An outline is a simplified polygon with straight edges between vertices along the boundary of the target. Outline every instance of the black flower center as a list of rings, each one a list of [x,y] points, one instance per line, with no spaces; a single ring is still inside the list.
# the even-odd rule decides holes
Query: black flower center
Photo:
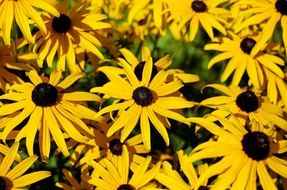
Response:
[[[201,186],[197,189],[200,190],[208,190],[208,187],[206,186]]]
[[[143,107],[146,106],[150,105],[152,103],[153,99],[153,95],[152,91],[148,88],[143,86],[136,88],[133,92],[132,98],[134,99],[135,103]]]
[[[60,17],[54,17],[52,21],[52,28],[55,32],[60,33],[66,33],[71,28],[72,24],[72,22],[70,18],[64,14],[60,14]]]
[[[268,157],[270,150],[270,145],[268,137],[265,133],[256,131],[258,132],[250,132],[244,135],[244,136],[241,142],[243,147],[244,152],[252,159],[258,161],[266,159]]]
[[[138,63],[134,70],[134,72],[138,79],[139,80],[141,81],[142,79],[142,75],[144,67],[146,62],[145,61],[141,61],[143,62]],[[151,79],[156,75],[158,71],[157,70],[156,66],[154,65],[153,64],[152,70]]]
[[[13,183],[10,179],[4,176],[0,176],[0,190],[8,190],[12,189]]]
[[[241,49],[244,53],[249,54],[250,54],[250,53],[255,45],[256,43],[256,41],[254,39],[250,38],[245,38],[241,41],[240,46]]]
[[[0,177],[0,190],[6,190],[6,186],[7,187],[5,179],[2,177]]]
[[[112,153],[112,154],[117,155],[118,155],[118,156],[122,154],[122,145],[123,145],[120,141],[119,139],[115,139],[111,140],[109,144],[109,148]]]
[[[117,189],[118,190],[134,190],[136,189],[132,186],[128,184],[124,184],[120,185]]]
[[[275,4],[275,8],[276,8],[278,12],[284,15],[287,15],[287,1],[285,0],[277,0]]]
[[[207,10],[207,6],[206,5],[203,1],[198,0],[194,0],[196,1],[193,1],[191,5],[192,9],[196,12],[205,12]]]
[[[58,92],[56,88],[52,85],[44,82],[39,84],[33,89],[32,94],[32,100],[37,106],[41,106],[44,107],[54,105],[57,101],[58,96]]]
[[[247,112],[247,113],[256,111],[257,110],[259,106],[259,102],[257,97],[253,91],[248,90],[238,95],[236,99],[236,105],[243,111]]]

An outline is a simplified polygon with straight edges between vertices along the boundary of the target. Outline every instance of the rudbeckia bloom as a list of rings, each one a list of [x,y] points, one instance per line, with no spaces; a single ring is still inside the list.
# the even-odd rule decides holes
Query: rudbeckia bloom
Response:
[[[84,135],[91,135],[87,126],[81,119],[95,119],[96,112],[93,111],[79,103],[83,101],[99,101],[99,97],[88,92],[65,92],[64,90],[74,83],[74,82],[85,75],[82,73],[76,73],[69,76],[60,82],[61,76],[61,72],[52,72],[50,79],[38,76],[37,71],[29,71],[28,76],[32,83],[28,82],[11,86],[8,93],[0,96],[1,101],[2,99],[14,101],[12,103],[6,104],[0,107],[0,115],[10,118],[5,122],[1,123],[0,128],[4,129],[1,135],[1,139],[5,141],[9,133],[27,118],[29,117],[28,122],[20,130],[16,138],[17,141],[24,137],[26,138],[26,145],[29,155],[33,155],[34,142],[37,131],[39,131],[39,144],[42,161],[47,161],[50,152],[51,140],[50,134],[62,153],[67,157],[69,154],[65,141],[65,133],[68,137],[80,142],[84,142],[88,139]]]
[[[33,59],[28,60],[26,56],[21,58],[20,54],[19,56],[15,56],[13,52],[13,47],[11,46],[4,45],[0,47],[0,89],[1,89],[5,92],[12,84],[21,83],[25,82],[21,79],[21,78],[11,71],[26,71],[33,70],[33,67],[23,62],[27,62],[32,60]]]
[[[81,181],[79,181],[73,176],[72,172],[66,169],[63,169],[62,171],[64,175],[66,180],[68,181],[70,185],[66,184],[67,183],[58,182],[57,181],[56,186],[64,190],[81,190],[83,189],[90,190],[94,188],[94,185],[90,184],[89,182],[84,179],[85,177],[91,175],[89,174],[88,174],[86,170],[81,173]]]
[[[123,150],[123,155],[121,156],[122,160],[116,164],[115,164],[108,160],[104,159],[99,163],[92,161],[90,163],[94,170],[89,181],[90,183],[95,185],[99,190],[138,190],[152,188],[156,189],[155,184],[151,182],[154,178],[160,168],[161,163],[159,162],[151,168],[149,170],[149,164],[151,164],[151,157],[149,156],[134,169],[132,174],[130,171],[130,165],[128,153],[126,147]]]
[[[227,189],[231,186],[231,189],[243,189],[254,190],[258,189],[257,181],[259,182],[263,189],[277,190],[274,182],[276,179],[271,178],[271,171],[267,168],[269,168],[274,172],[285,178],[287,177],[287,161],[279,157],[279,154],[283,153],[283,150],[286,151],[286,140],[277,140],[274,136],[274,130],[269,128],[265,129],[258,126],[251,126],[252,131],[247,131],[239,121],[232,123],[228,120],[223,123],[230,123],[224,129],[202,118],[192,118],[191,120],[205,128],[218,137],[216,141],[211,140],[197,146],[190,154],[188,158],[189,164],[197,160],[220,157],[222,157],[219,161],[209,166],[209,167],[199,178],[195,188],[198,188],[202,182],[216,175],[217,179],[211,189]],[[259,180],[256,179],[258,175]]]
[[[52,174],[48,171],[38,171],[26,174],[24,174],[33,164],[37,159],[37,156],[34,155],[29,157],[22,161],[17,164],[12,168],[11,167],[15,160],[17,155],[19,144],[20,143],[14,143],[5,157],[0,159],[0,189],[7,190],[13,190],[26,189],[25,187],[39,181],[48,177]]]
[[[186,73],[183,71],[179,69],[171,69],[167,68],[172,64],[171,56],[167,55],[154,62],[152,68],[152,78],[156,75],[158,71],[162,70],[166,70],[168,74],[168,79],[171,80],[179,79],[180,80],[184,83],[188,83],[195,82],[199,81],[199,77],[197,75]],[[123,48],[119,50],[129,65],[131,65],[134,72],[139,80],[143,79],[142,78],[143,69],[146,62],[151,58],[151,54],[149,49],[147,47],[143,47],[141,53],[141,60],[135,57],[133,53],[127,49]],[[120,73],[116,67],[114,72],[124,74],[125,72]],[[121,64],[120,61],[119,64]]]
[[[95,136],[93,137],[89,137],[88,141],[84,143],[79,143],[73,140],[66,144],[69,144],[71,148],[74,147],[74,152],[75,153],[71,154],[70,161],[71,165],[75,165],[76,162],[78,166],[79,165],[86,164],[92,160],[100,160],[106,158],[114,163],[118,163],[118,156],[122,156],[123,146],[126,146],[131,158],[150,152],[148,151],[143,144],[142,136],[139,134],[131,137],[127,139],[123,142],[120,141],[120,131],[118,131],[108,138],[106,135],[108,130],[111,124],[107,124],[101,121],[100,123],[93,122],[87,125],[91,127],[89,132]]]
[[[121,134],[121,143],[125,140],[139,121],[140,121],[140,128],[144,144],[149,151],[151,147],[150,138],[150,121],[164,139],[166,145],[169,145],[169,139],[167,131],[165,127],[170,128],[171,126],[167,119],[170,118],[183,123],[189,124],[188,120],[182,115],[177,112],[184,108],[188,108],[193,106],[193,103],[188,101],[179,95],[178,91],[183,85],[181,81],[177,79],[170,82],[166,82],[167,74],[164,70],[159,71],[156,75],[152,76],[152,71],[153,65],[151,57],[144,63],[143,71],[139,71],[142,77],[140,81],[133,70],[131,65],[121,58],[118,59],[123,67],[127,79],[125,79],[111,71],[113,70],[111,66],[101,67],[98,70],[105,73],[110,80],[105,86],[92,88],[90,92],[95,92],[104,94],[106,98],[113,98],[117,100],[122,100],[101,109],[98,114],[102,115],[102,114],[114,111],[119,110],[119,116],[112,125],[107,133],[108,138],[110,136],[123,127]]]
[[[180,3],[176,0],[169,0],[168,3],[168,8],[170,15],[167,20],[173,22],[178,23],[178,30],[186,29],[187,26],[187,35],[189,41],[193,41],[196,35],[199,28],[200,23],[211,39],[214,37],[213,28],[217,29],[219,31],[223,34],[226,34],[226,30],[224,26],[224,20],[219,15],[225,15],[229,14],[228,10],[218,7],[222,3],[227,1],[225,0],[181,0]]]
[[[266,43],[265,49],[261,51],[256,54],[251,54],[252,49],[253,49],[257,42],[258,36],[252,34],[250,35],[237,35],[231,32],[229,32],[227,37],[221,37],[214,39],[214,42],[209,44],[205,45],[204,50],[215,50],[221,52],[211,59],[208,64],[208,68],[211,68],[213,65],[225,60],[229,60],[227,64],[224,71],[221,76],[221,81],[226,81],[232,74],[234,72],[232,80],[232,85],[238,85],[240,82],[246,70],[250,81],[255,86],[253,87],[259,88],[263,86],[268,79],[264,78],[264,73],[262,67],[268,69],[274,73],[281,78],[284,78],[284,74],[279,66],[284,66],[284,60],[279,57],[268,52],[268,47]]]
[[[247,10],[242,12],[243,15],[248,14],[246,15],[252,14],[236,28],[236,32],[249,26],[257,24],[265,23],[267,24],[262,25],[263,29],[259,39],[257,43],[252,50],[251,53],[252,56],[256,55],[258,52],[264,48],[265,44],[272,36],[276,28],[276,24],[280,22],[282,29],[282,39],[286,50],[287,44],[287,2],[284,0],[264,0],[260,1],[254,0],[242,0],[237,3],[242,4],[248,5],[251,7]]]
[[[156,174],[155,179],[165,186],[170,190],[179,190],[177,189],[184,190],[189,190],[194,189],[194,188],[199,176],[208,168],[207,164],[203,164],[198,166],[198,175],[193,165],[188,162],[188,156],[183,154],[183,153],[182,149],[178,153],[177,152],[180,164],[180,169],[181,169],[188,180],[188,184],[176,170],[172,169],[172,165],[170,164],[166,161],[162,163],[162,172],[161,170]],[[208,189],[207,184],[207,180],[203,182],[202,183],[199,189],[202,190]]]
[[[53,67],[53,60],[56,55],[58,56],[58,61],[56,67],[57,70],[64,71],[65,69],[65,63],[67,63],[67,68],[72,72],[80,71],[76,64],[76,58],[75,47],[79,46],[84,49],[91,52],[101,59],[105,59],[102,54],[97,47],[101,47],[101,44],[97,38],[89,32],[110,27],[110,24],[101,21],[107,17],[101,14],[90,13],[89,9],[84,5],[75,5],[72,10],[68,13],[64,8],[60,12],[60,17],[55,17],[49,14],[43,15],[43,19],[48,30],[48,34],[44,36],[38,31],[34,36],[36,43],[32,50],[38,54],[37,64],[41,67],[43,67],[43,61],[46,59],[48,67]]]
[[[242,89],[237,86],[226,86],[218,84],[211,84],[206,87],[211,87],[223,93],[223,95],[212,97],[204,100],[199,104],[206,106],[217,109],[214,114],[222,117],[226,117],[233,113],[244,125],[248,121],[260,123],[261,125],[268,126],[271,128],[275,125],[287,131],[287,121],[283,117],[283,111],[280,107],[270,103],[267,97],[261,95],[257,93],[250,89]]]
[[[42,0],[2,0],[0,3],[0,21],[2,25],[3,41],[4,39],[5,44],[10,45],[10,38],[13,21],[15,20],[21,31],[25,39],[30,43],[34,43],[34,40],[32,36],[30,26],[29,27],[30,22],[29,19],[32,19],[37,25],[42,33],[45,34],[47,33],[47,29],[41,17],[39,12],[36,11],[36,9],[41,9],[52,14],[57,17],[60,16],[58,11],[52,6],[46,2]]]

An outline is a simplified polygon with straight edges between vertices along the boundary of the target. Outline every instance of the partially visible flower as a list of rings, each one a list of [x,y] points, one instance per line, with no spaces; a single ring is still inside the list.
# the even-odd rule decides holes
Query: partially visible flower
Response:
[[[84,136],[93,136],[86,125],[81,119],[89,119],[96,120],[96,113],[81,103],[87,101],[100,101],[99,97],[88,92],[83,92],[79,91],[75,92],[65,92],[64,90],[71,86],[75,81],[84,76],[84,73],[75,73],[67,77],[62,81],[60,82],[62,76],[61,72],[52,72],[49,79],[43,75],[41,77],[33,70],[28,73],[28,76],[31,82],[13,85],[6,94],[0,96],[0,100],[11,100],[13,103],[7,103],[0,107],[0,115],[9,118],[0,125],[3,130],[1,134],[1,139],[5,141],[10,132],[14,129],[27,118],[29,117],[28,122],[20,130],[16,137],[16,142],[25,137],[26,139],[26,145],[29,155],[33,155],[34,143],[37,131],[39,131],[39,147],[42,161],[46,161],[49,157],[51,142],[51,136],[61,151],[65,156],[69,155],[65,140],[66,137],[71,138],[80,142],[85,142],[88,138]],[[68,136],[65,137],[64,132]]]
[[[90,162],[94,169],[89,182],[94,185],[99,189],[104,190],[135,190],[146,189],[150,188],[157,189],[156,184],[152,182],[155,176],[159,170],[161,163],[159,162],[155,165],[149,168],[151,161],[151,156],[147,157],[144,161],[137,166],[133,173],[130,170],[131,165],[130,164],[130,160],[129,155],[126,148],[124,146],[123,150],[123,154],[120,161],[116,164],[113,163],[107,159],[103,159],[100,163],[93,161]]]
[[[279,127],[286,131],[287,131],[287,121],[283,117],[283,111],[280,107],[269,102],[268,98],[250,89],[246,89],[235,86],[226,86],[218,84],[212,84],[205,86],[213,88],[223,93],[223,95],[215,96],[204,100],[199,104],[206,106],[216,109],[212,114],[217,116],[226,117],[232,114],[236,116],[240,121],[243,125],[248,124],[249,121],[258,123],[266,127],[273,128],[274,125]]]
[[[235,122],[227,121],[221,122],[228,125],[223,128],[203,118],[197,118],[195,117],[190,120],[205,128],[218,137],[217,140],[212,140],[202,143],[192,150],[188,158],[189,163],[191,163],[198,160],[212,158],[221,158],[219,161],[209,166],[199,178],[195,186],[195,189],[199,188],[202,182],[214,176],[217,176],[212,188],[215,189],[227,189],[231,187],[233,189],[247,189],[254,190],[258,189],[257,181],[259,182],[262,188],[265,189],[276,190],[275,180],[271,176],[271,172],[268,168],[283,177],[287,178],[287,166],[286,161],[279,156],[286,151],[286,140],[279,140],[274,137],[274,130],[270,128],[265,128],[256,124],[247,131],[243,125],[239,121]]]
[[[271,71],[277,75],[278,77],[283,78],[284,74],[279,66],[284,66],[284,60],[278,56],[269,53],[271,45],[269,44],[265,44],[264,48],[260,51],[255,54],[250,54],[256,44],[258,43],[258,36],[256,33],[240,34],[235,34],[231,32],[228,32],[228,36],[215,38],[212,43],[205,45],[204,50],[215,50],[221,52],[211,59],[208,64],[208,68],[210,68],[215,64],[219,63],[225,60],[229,62],[227,63],[224,71],[221,75],[221,81],[226,81],[232,74],[232,85],[238,85],[242,79],[245,72],[246,72],[253,86],[257,88],[262,88],[268,79],[264,75],[265,69]]]
[[[21,54],[15,55],[15,53],[13,53],[13,47],[11,46],[4,45],[0,47],[0,87],[4,92],[8,90],[11,85],[24,82],[19,76],[12,72],[10,71],[28,71],[33,70],[32,66],[23,62],[28,62],[33,60],[34,56],[30,54],[31,55],[25,54],[27,55]]]
[[[52,175],[49,171],[38,171],[26,174],[24,174],[33,164],[36,161],[38,157],[34,155],[29,157],[22,161],[12,168],[11,167],[13,164],[16,158],[19,146],[19,143],[14,143],[4,158],[1,157],[0,162],[0,189],[7,190],[16,190],[25,188],[27,186],[46,178]]]
[[[67,68],[72,72],[80,72],[79,68],[76,64],[76,56],[75,49],[79,46],[87,51],[89,51],[94,54],[100,59],[104,59],[104,57],[97,47],[102,47],[100,41],[90,32],[110,27],[111,24],[101,21],[107,17],[101,14],[91,13],[89,9],[84,5],[74,5],[73,9],[68,13],[65,7],[61,7],[60,13],[60,17],[55,17],[49,14],[44,14],[43,19],[45,23],[48,30],[48,35],[44,36],[39,32],[35,32],[34,38],[36,39],[36,43],[32,50],[37,53],[38,53],[38,57],[37,61],[39,66],[43,68],[43,63],[46,58],[48,67],[53,67],[53,59],[57,54],[58,60],[56,64],[56,69],[62,71],[66,69],[66,62],[67,64]]]
[[[50,4],[43,0],[2,0],[0,3],[0,22],[2,25],[1,29],[3,34],[3,39],[6,45],[10,45],[10,39],[13,22],[15,20],[21,31],[25,39],[30,43],[34,43],[34,40],[32,36],[30,27],[30,23],[29,19],[32,19],[33,22],[36,23],[42,33],[46,35],[47,33],[47,29],[38,11],[35,10],[40,9],[50,13],[58,18],[60,16],[59,12]]]
[[[155,179],[157,180],[166,187],[171,190],[179,190],[177,189],[185,190],[189,190],[194,189],[196,182],[197,184],[198,177],[201,174],[208,168],[207,164],[203,164],[198,166],[198,171],[197,173],[192,164],[188,162],[188,156],[184,154],[182,150],[181,149],[178,153],[177,152],[179,160],[181,169],[188,180],[188,182],[186,182],[176,170],[171,167],[173,166],[166,161],[162,163],[162,172],[161,170],[156,174]],[[202,188],[206,187],[207,189],[207,180],[203,182],[202,183],[199,189]]]
[[[64,190],[81,190],[85,189],[86,190],[90,190],[94,189],[94,185],[91,184],[85,179],[88,178],[90,174],[89,175],[88,170],[86,170],[82,171],[81,176],[81,178],[79,182],[68,169],[63,169],[62,171],[64,175],[66,180],[68,181],[70,185],[67,184],[62,182],[58,182],[57,181],[56,186]]]
[[[221,15],[228,15],[229,11],[223,8],[218,7],[220,4],[228,0],[216,0],[218,1],[210,0],[181,0],[180,3],[176,0],[168,0],[168,7],[169,13],[168,21],[175,22],[177,27],[178,31],[184,30],[187,36],[188,41],[193,41],[195,37],[200,26],[200,24],[212,40],[214,37],[213,27],[219,31],[223,34],[226,35],[226,30],[224,26],[224,19],[220,18]]]
[[[261,24],[262,32],[259,37],[258,41],[250,53],[253,57],[255,55],[263,49],[264,49],[265,44],[272,36],[275,30],[278,22],[280,23],[282,30],[282,38],[285,49],[286,49],[287,45],[287,2],[284,0],[263,0],[259,1],[255,0],[242,0],[238,1],[239,6],[242,4],[251,6],[246,10],[241,12],[241,15],[248,15],[248,17],[239,25],[235,28],[236,33],[237,32],[251,25]]]

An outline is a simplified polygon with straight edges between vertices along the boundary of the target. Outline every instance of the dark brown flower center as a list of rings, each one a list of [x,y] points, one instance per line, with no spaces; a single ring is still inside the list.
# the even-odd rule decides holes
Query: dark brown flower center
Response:
[[[13,183],[10,179],[4,176],[0,176],[0,190],[8,190],[12,189]]]
[[[259,102],[257,97],[253,91],[248,90],[238,95],[236,99],[236,105],[243,111],[247,112],[247,113],[256,111],[257,110],[259,106]]]
[[[118,156],[122,154],[122,145],[123,145],[119,139],[114,139],[112,140],[111,140],[109,144],[109,148],[112,153],[112,154],[117,155],[118,155]]]
[[[44,82],[39,84],[33,89],[32,94],[32,101],[38,106],[44,107],[54,105],[57,101],[58,96],[58,92],[56,88],[52,85]]]
[[[65,33],[69,31],[72,25],[72,21],[71,20],[68,16],[64,14],[60,14],[60,17],[54,17],[52,21],[52,28],[55,32],[60,33]]]
[[[138,63],[134,70],[134,72],[138,79],[139,80],[141,81],[142,79],[142,75],[144,67],[146,62],[145,61],[141,61],[143,62]],[[157,70],[156,66],[154,65],[153,64],[152,70],[151,79],[156,75],[158,71]]]
[[[148,88],[143,86],[136,88],[133,92],[132,98],[134,99],[135,103],[143,107],[146,106],[150,105],[152,103],[153,99],[153,95],[152,91]]]
[[[120,185],[117,189],[118,190],[134,190],[136,189],[132,186],[128,184],[124,184]]]
[[[246,37],[248,38],[245,38],[241,41],[240,46],[241,49],[244,53],[249,54],[250,54],[250,53],[255,45],[256,43],[257,42],[253,39],[251,38]]]
[[[287,15],[287,1],[285,0],[277,0],[275,4],[275,7],[277,11],[283,15]]]
[[[6,186],[7,187],[5,179],[2,177],[0,177],[0,190],[6,190]]]
[[[207,10],[207,6],[206,5],[203,1],[197,0],[196,0],[192,2],[191,7],[195,12],[205,12]]]
[[[266,159],[268,157],[270,150],[270,145],[268,137],[265,133],[261,132],[250,132],[246,134],[245,134],[241,142],[243,147],[243,151],[252,159],[258,161]]]
[[[206,186],[201,186],[197,189],[200,190],[207,190],[210,189]]]

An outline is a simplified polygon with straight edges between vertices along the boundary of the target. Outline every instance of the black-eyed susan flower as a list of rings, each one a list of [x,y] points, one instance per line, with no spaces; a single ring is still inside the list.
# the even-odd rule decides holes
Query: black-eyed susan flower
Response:
[[[224,121],[224,123],[230,123],[224,129],[203,118],[193,118],[191,120],[205,128],[218,137],[217,140],[210,140],[199,145],[189,154],[188,161],[191,163],[197,160],[220,157],[221,159],[208,167],[199,178],[195,186],[197,189],[201,184],[202,182],[216,175],[217,179],[212,186],[212,189],[227,189],[231,187],[231,189],[246,189],[255,190],[259,187],[258,182],[263,189],[277,189],[275,184],[276,176],[274,180],[271,176],[271,170],[277,174],[285,178],[287,177],[287,161],[283,159],[278,155],[286,151],[286,140],[279,140],[275,138],[275,134],[273,129],[261,127],[255,124],[248,132],[239,121],[235,122],[228,121]],[[259,181],[257,178],[258,175]]]
[[[172,60],[170,56],[166,55],[155,62],[153,63],[151,76],[152,78],[156,75],[158,71],[162,70],[166,70],[169,76],[168,77],[169,80],[179,79],[184,83],[188,83],[195,82],[199,81],[199,77],[197,75],[186,73],[183,71],[179,69],[169,69],[168,67],[172,64]],[[144,66],[147,61],[151,58],[151,54],[149,49],[147,47],[143,47],[141,53],[142,53],[141,58],[141,60],[135,57],[133,53],[127,49],[123,48],[119,50],[127,62],[128,63],[132,66],[132,68],[138,79],[138,80],[142,80],[142,75]],[[113,71],[116,72],[121,73],[118,71]],[[121,64],[121,62],[118,63]]]
[[[23,57],[19,55],[14,55],[12,46],[11,46],[4,45],[0,47],[0,87],[4,92],[13,84],[19,83],[23,83],[24,81],[18,76],[14,73],[13,74],[13,70],[16,71],[26,71],[33,70],[33,67],[23,62],[27,62],[33,60],[33,55],[32,57],[28,55],[28,56]],[[20,58],[22,57],[23,59]]]
[[[89,182],[94,185],[100,190],[133,190],[146,189],[150,188],[157,189],[156,184],[152,181],[159,170],[161,163],[159,162],[150,168],[149,166],[151,163],[151,157],[149,156],[141,162],[138,166],[134,168],[132,173],[130,166],[130,161],[129,155],[126,148],[124,146],[123,150],[123,154],[121,157],[121,161],[116,164],[113,163],[107,159],[103,159],[100,163],[94,162],[96,161],[91,161],[91,165],[94,169]]]
[[[218,116],[225,117],[233,113],[243,124],[248,124],[249,121],[259,123],[267,127],[268,126],[273,129],[274,125],[279,127],[286,131],[287,129],[287,121],[283,117],[283,111],[280,107],[269,102],[268,98],[257,93],[251,89],[247,89],[241,88],[237,86],[226,86],[218,84],[211,84],[206,87],[211,87],[223,93],[223,95],[216,96],[203,100],[200,104],[211,107],[217,109],[214,114]]]
[[[21,1],[2,0],[0,3],[0,22],[2,26],[3,39],[6,45],[10,45],[10,39],[12,27],[14,20],[15,20],[21,31],[26,40],[31,43],[35,43],[31,33],[30,23],[30,19],[32,19],[34,23],[38,26],[40,30],[43,34],[47,34],[47,29],[37,9],[41,9],[57,17],[60,16],[58,11],[51,5],[45,1],[41,0],[19,0]]]
[[[188,161],[188,156],[184,154],[182,150],[180,150],[177,154],[179,159],[180,165],[180,169],[181,169],[188,180],[188,183],[183,179],[177,170],[173,169],[171,164],[166,161],[162,163],[162,170],[161,170],[156,174],[155,179],[165,186],[166,187],[171,190],[179,190],[177,189],[185,190],[189,190],[194,189],[196,182],[197,184],[198,177],[201,174],[208,168],[207,164],[202,164],[198,166],[198,170],[196,171],[192,164],[191,165]],[[199,189],[204,190],[204,188],[207,188],[207,180],[201,184],[201,185]]]
[[[282,30],[282,38],[285,48],[287,47],[287,2],[284,0],[264,0],[260,1],[252,0],[251,1],[248,0],[238,1],[238,4],[243,4],[251,6],[248,10],[240,12],[242,15],[247,14],[248,18],[235,28],[236,32],[241,30],[251,25],[262,24],[261,26],[263,27],[262,32],[258,41],[252,50],[251,53],[252,56],[256,55],[260,50],[264,49],[265,44],[272,36],[275,30],[278,22],[280,23]]]
[[[87,126],[90,126],[90,133],[95,136],[90,138],[87,142],[83,143],[79,143],[74,140],[70,140],[73,142],[66,143],[70,145],[69,147],[73,148],[74,150],[73,154],[71,154],[70,161],[71,165],[76,165],[74,164],[81,165],[86,164],[92,160],[100,160],[106,158],[114,163],[118,162],[117,158],[122,155],[123,147],[125,145],[129,153],[130,158],[133,159],[133,157],[139,156],[141,154],[145,154],[149,152],[143,144],[142,136],[139,134],[131,137],[122,142],[120,140],[120,131],[118,131],[108,138],[106,135],[111,124],[112,123],[106,123],[101,120],[101,123],[97,122],[92,122]]]
[[[131,65],[125,60],[121,58],[118,59],[125,72],[126,78],[123,78],[119,75],[111,71],[113,67],[107,66],[99,68],[99,70],[105,73],[110,80],[105,86],[92,88],[90,92],[95,92],[104,94],[106,98],[113,98],[117,100],[122,100],[101,109],[98,114],[102,115],[102,114],[118,110],[119,114],[107,133],[108,138],[117,131],[122,128],[120,141],[123,142],[135,127],[139,120],[143,143],[149,151],[151,147],[150,136],[150,121],[163,138],[166,144],[169,145],[169,139],[167,131],[165,127],[170,128],[171,126],[167,118],[170,118],[183,123],[189,124],[186,118],[177,111],[185,108],[192,107],[194,103],[188,101],[177,93],[178,91],[183,85],[181,81],[177,79],[170,82],[165,82],[168,75],[164,70],[159,71],[155,76],[152,76],[153,65],[151,57],[145,63],[141,74],[142,78],[139,80]]]
[[[252,50],[256,44],[259,36],[252,34],[247,34],[239,35],[229,32],[228,35],[229,36],[216,38],[213,43],[205,45],[204,50],[215,50],[221,52],[211,59],[208,64],[208,68],[210,68],[214,65],[222,61],[228,60],[228,62],[223,73],[221,75],[221,81],[226,81],[232,74],[232,85],[238,85],[241,81],[244,74],[246,72],[253,86],[257,88],[262,88],[268,79],[264,75],[262,67],[268,69],[277,75],[278,77],[283,78],[284,74],[279,66],[284,66],[284,60],[277,56],[270,53],[269,47],[265,44],[265,51],[261,51],[256,54],[251,54]]]
[[[66,184],[68,183],[58,182],[57,181],[56,186],[62,189],[67,190],[80,190],[84,189],[86,190],[90,190],[94,189],[94,185],[91,184],[85,179],[88,178],[90,174],[89,175],[88,170],[84,170],[81,174],[81,181],[77,181],[79,180],[77,178],[73,176],[72,172],[66,169],[63,169],[62,171],[64,175],[66,180],[67,180],[70,185]]]
[[[48,171],[38,171],[26,174],[24,174],[33,164],[37,159],[37,156],[34,155],[29,157],[12,167],[13,164],[16,158],[19,146],[19,143],[14,143],[4,158],[1,157],[0,166],[0,189],[7,190],[14,190],[25,189],[25,187],[39,181],[48,177],[52,174]]]
[[[65,136],[73,139],[77,141],[83,142],[87,140],[86,135],[91,135],[88,128],[82,119],[95,119],[96,112],[95,112],[80,103],[84,101],[99,101],[99,97],[91,93],[78,91],[74,92],[65,92],[64,90],[71,86],[75,81],[84,76],[84,73],[76,73],[69,76],[61,81],[61,72],[52,72],[52,73],[49,79],[43,76],[41,77],[34,71],[29,71],[28,76],[31,82],[13,85],[6,94],[0,96],[1,100],[9,100],[13,101],[0,107],[0,115],[10,118],[5,122],[1,123],[0,129],[2,127],[1,139],[5,141],[10,132],[14,129],[27,118],[29,118],[27,123],[20,130],[15,140],[18,141],[22,138],[26,137],[26,145],[29,155],[33,155],[33,150],[36,133],[39,131],[39,146],[42,160],[46,161],[49,156],[51,143],[51,136],[61,151],[66,157],[69,153],[65,141]]]
[[[201,25],[211,39],[215,36],[213,30],[214,28],[221,32],[222,34],[226,34],[226,30],[224,26],[224,19],[220,18],[220,15],[228,15],[229,11],[223,8],[220,8],[219,5],[227,0],[183,0],[179,3],[175,0],[171,0],[166,2],[168,2],[168,6],[169,14],[168,21],[173,21],[171,22],[177,23],[177,30],[185,32],[189,41],[193,41],[196,35],[200,25]]]
[[[95,36],[90,33],[93,31],[110,27],[111,24],[101,21],[107,17],[101,14],[91,13],[87,6],[83,5],[75,5],[69,13],[63,5],[61,8],[59,17],[54,17],[53,15],[47,14],[43,15],[43,19],[48,31],[47,35],[43,36],[39,31],[34,36],[36,43],[32,50],[37,53],[38,53],[38,57],[37,61],[39,66],[43,68],[43,63],[45,58],[49,67],[53,67],[53,59],[57,54],[58,60],[56,67],[57,70],[64,71],[66,68],[66,64],[67,62],[67,67],[71,72],[75,72],[80,70],[76,64],[76,57],[75,48],[79,46],[84,49],[93,53],[100,59],[104,58],[102,54],[97,48],[102,46],[99,40]]]

